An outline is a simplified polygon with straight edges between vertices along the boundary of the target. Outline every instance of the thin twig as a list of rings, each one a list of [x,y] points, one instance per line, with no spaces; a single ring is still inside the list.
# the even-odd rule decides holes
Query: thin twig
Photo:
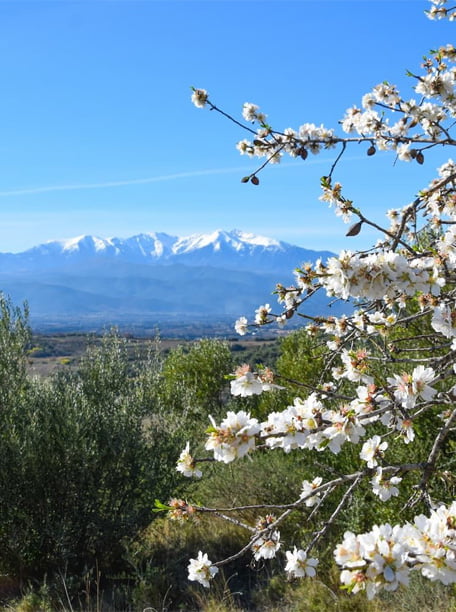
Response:
[[[434,471],[437,458],[444,443],[446,438],[450,431],[454,421],[456,420],[456,407],[452,412],[439,432],[439,433],[435,440],[427,461],[419,487],[420,487],[422,491],[425,491],[428,482]]]
[[[308,554],[318,541],[329,529],[338,515],[341,511],[347,502],[355,488],[357,487],[361,479],[361,475],[354,480],[348,489],[347,489],[338,505],[328,520],[324,524],[322,528],[316,533],[309,544],[304,551]]]
[[[289,504],[255,504],[222,508],[213,508],[194,505],[195,511],[205,513],[217,513],[236,512],[259,509],[293,510],[304,504],[308,498],[325,491],[330,488],[334,488],[346,482],[350,482],[360,478],[372,475],[372,470],[368,468],[351,474],[341,476],[325,483],[314,489],[308,494]],[[383,473],[387,473],[391,472],[396,473],[412,471],[420,471],[425,469],[426,463],[414,463],[412,464],[393,465],[383,467]]]

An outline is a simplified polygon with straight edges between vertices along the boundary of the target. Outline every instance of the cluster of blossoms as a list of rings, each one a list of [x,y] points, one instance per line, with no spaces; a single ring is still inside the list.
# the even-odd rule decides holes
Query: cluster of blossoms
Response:
[[[307,123],[301,126],[297,131],[291,128],[287,128],[281,133],[274,133],[264,124],[265,116],[261,113],[250,113],[250,109],[256,105],[244,105],[243,118],[247,116],[258,122],[261,126],[257,131],[257,138],[252,141],[245,139],[238,142],[236,146],[241,155],[247,155],[251,157],[268,157],[268,163],[279,163],[284,153],[294,158],[306,159],[309,151],[314,154],[318,154],[323,148],[332,148],[334,144],[334,131],[326,128],[322,125],[318,126],[312,123]],[[246,106],[248,110],[246,114]]]
[[[456,20],[456,7],[446,8],[447,0],[431,0],[433,5],[430,10],[427,11],[427,14],[430,19],[442,19],[447,18],[451,21]]]
[[[343,332],[347,333],[355,326],[370,333],[375,333],[397,324],[397,314],[391,310],[403,308],[409,298],[419,295],[437,298],[441,296],[441,289],[446,284],[448,272],[456,267],[456,250],[455,229],[451,228],[438,242],[439,257],[418,255],[414,253],[410,256],[390,250],[383,249],[376,253],[364,254],[343,251],[336,257],[331,257],[325,262],[318,260],[314,265],[308,264],[296,272],[296,286],[289,288],[278,285],[278,301],[285,306],[285,311],[280,315],[272,314],[270,305],[260,306],[256,312],[254,325],[263,325],[275,320],[281,327],[296,309],[303,303],[303,293],[324,288],[328,296],[346,300],[353,299],[382,300],[388,312],[376,311],[371,312],[361,311],[347,322],[346,318],[342,320]],[[249,325],[245,316],[236,321],[235,330],[241,335],[246,335]],[[338,324],[333,316],[321,324],[321,329],[328,332],[328,323],[334,327]],[[435,299],[430,299],[427,305],[435,307],[439,302]]]
[[[267,447],[274,448],[280,448],[287,452],[296,449],[322,450],[329,449],[335,454],[339,453],[343,442],[350,441],[356,444],[365,432],[360,419],[362,413],[358,411],[358,407],[343,405],[337,410],[326,408],[315,392],[304,400],[297,397],[292,405],[288,406],[284,411],[270,413],[267,420],[261,424],[261,435]]]
[[[363,97],[361,109],[355,106],[347,110],[344,118],[341,122],[343,131],[349,134],[357,134],[363,138],[368,137],[372,143],[367,155],[374,155],[377,148],[381,150],[395,150],[399,160],[408,162],[415,160],[422,165],[424,156],[419,146],[436,139],[447,139],[445,123],[454,116],[455,106],[454,102],[455,70],[442,60],[454,61],[456,55],[454,46],[448,45],[438,50],[433,61],[428,59],[425,65],[427,71],[424,76],[416,76],[415,92],[428,101],[410,99],[404,100],[395,86],[384,82],[374,87],[372,91]],[[389,117],[385,113],[385,109],[392,111],[391,117],[401,116],[398,120],[390,124]],[[374,109],[378,106],[381,112]],[[434,98],[437,102],[431,102]]]
[[[275,515],[267,515],[258,519],[255,528],[259,536],[255,535],[253,538],[252,550],[255,560],[266,559],[271,559],[275,557],[277,552],[281,546],[280,536],[280,532],[272,527],[276,520]]]
[[[407,409],[414,408],[418,398],[430,402],[438,392],[426,383],[434,381],[435,374],[432,368],[417,366],[411,374],[396,375],[390,379],[396,402],[371,383],[357,387],[355,397],[348,403],[341,404],[337,409],[326,407],[316,391],[304,399],[297,397],[294,402],[283,410],[269,413],[267,420],[261,423],[244,411],[228,412],[227,416],[218,427],[211,416],[212,427],[208,431],[207,450],[214,450],[214,460],[228,463],[256,449],[256,439],[269,448],[281,448],[287,453],[295,449],[323,450],[328,449],[336,455],[346,441],[357,444],[365,434],[367,425],[379,421],[390,429],[401,431],[407,443],[414,439],[412,421],[397,414],[396,407],[400,405]],[[380,443],[380,437],[376,434],[363,447],[361,458],[368,462],[368,467],[376,467],[374,456],[387,448],[387,442]],[[194,458],[189,455],[188,444],[179,458],[177,469],[186,476],[201,476],[200,470],[196,470]]]
[[[185,501],[181,499],[173,498],[168,503],[171,509],[168,514],[169,518],[172,520],[184,521],[196,518],[196,510],[194,506]]]
[[[371,300],[389,298],[394,300],[403,295],[412,296],[419,292],[438,295],[445,279],[440,275],[433,258],[415,258],[411,260],[401,254],[391,251],[372,253],[366,256],[348,251],[342,251],[338,257],[330,257],[325,265],[320,259],[316,264],[315,268],[321,284],[329,296],[334,296],[345,300],[351,298],[365,298]]]
[[[207,430],[208,436],[205,448],[214,452],[214,460],[228,463],[255,450],[258,442],[271,449],[281,449],[287,453],[296,449],[305,449],[321,451],[328,449],[337,455],[345,442],[357,444],[366,432],[365,426],[379,420],[387,426],[402,430],[404,426],[404,419],[396,418],[390,408],[393,402],[382,394],[376,391],[375,386],[358,386],[356,397],[349,403],[343,404],[337,409],[326,407],[315,391],[305,399],[296,398],[293,403],[281,411],[269,413],[267,420],[261,423],[243,410],[236,413],[229,411],[219,427],[211,416],[212,426]],[[187,476],[200,476],[200,472],[195,473],[195,460],[188,453],[188,444],[180,456],[176,469]],[[378,444],[379,436],[374,437],[364,445],[361,458],[367,462],[370,468],[378,464],[367,460],[370,452],[373,456],[387,447],[387,443]],[[318,478],[311,487],[315,488],[315,483],[319,484]]]
[[[213,450],[215,460],[227,463],[244,456],[255,448],[255,438],[261,429],[257,419],[251,418],[250,414],[244,411],[240,411],[236,413],[230,411],[218,427],[214,420],[211,416],[212,427],[208,431],[208,439],[205,445],[206,450]]]
[[[281,449],[287,453],[299,449],[323,451],[327,449],[335,454],[339,453],[343,444],[347,442],[357,444],[365,434],[367,425],[379,421],[390,430],[398,431],[406,444],[414,440],[413,420],[397,413],[397,405],[409,410],[415,407],[417,400],[431,401],[438,392],[428,384],[435,379],[434,370],[421,365],[414,368],[411,374],[394,375],[388,379],[391,385],[389,397],[372,383],[371,378],[364,373],[365,352],[359,352],[352,356],[344,351],[342,359],[347,362],[347,369],[335,376],[341,378],[344,373],[351,381],[368,383],[356,387],[356,396],[349,402],[343,403],[337,409],[325,405],[325,392],[314,392],[304,399],[297,397],[294,402],[283,410],[269,413],[267,419],[261,423],[243,410],[236,412],[230,411],[219,426],[210,416],[212,425],[207,431],[208,437],[204,448],[213,451],[214,460],[229,463],[254,451],[258,443],[272,449]],[[231,383],[233,394],[246,396],[261,393],[264,389],[271,390],[277,386],[267,382],[262,382],[248,370],[248,366],[240,366],[240,372],[246,371]],[[364,443],[359,457],[374,469],[388,446],[377,434]],[[176,469],[184,475],[190,477],[201,477],[201,471],[196,468],[196,460],[190,455],[188,442],[179,458]],[[320,485],[321,480],[317,478],[311,483],[303,482],[303,495]],[[243,385],[247,385],[248,392],[240,393],[237,387],[232,385],[238,381]],[[311,496],[305,505],[312,505],[318,501]],[[273,378],[268,369],[265,378]],[[254,379],[249,380],[247,373]]]
[[[190,446],[188,441],[186,446],[180,455],[176,466],[176,470],[180,472],[187,477],[193,477],[200,478],[202,475],[202,471],[196,468],[196,463],[193,456],[190,453]]]
[[[336,379],[345,376],[350,381],[367,383],[356,388],[356,395],[350,402],[341,404],[337,409],[325,406],[321,393],[314,392],[304,399],[298,397],[282,411],[271,412],[265,421],[261,423],[244,411],[230,412],[218,427],[212,419],[212,426],[208,431],[209,437],[205,449],[214,451],[214,459],[228,463],[254,450],[256,438],[268,448],[282,448],[286,453],[296,449],[323,450],[328,449],[337,455],[346,441],[357,444],[364,435],[368,424],[379,421],[388,428],[400,431],[406,443],[412,442],[414,435],[412,421],[396,413],[397,405],[409,410],[415,407],[418,400],[429,402],[436,396],[437,390],[429,385],[436,377],[434,370],[421,365],[414,368],[413,372],[388,377],[390,398],[373,384],[371,376],[366,375],[366,352],[361,350],[353,354],[344,350],[341,357],[345,365],[332,375]],[[260,393],[278,386],[258,380],[250,371],[231,382],[232,394],[245,396]],[[388,447],[386,442],[380,443],[380,438],[377,434],[364,444],[360,457],[372,468],[377,465],[375,457]],[[187,445],[179,459],[177,469],[187,476],[199,476]],[[240,393],[237,387],[232,384],[238,381],[243,385],[247,385],[248,392]],[[252,382],[246,375],[253,377]]]
[[[273,383],[274,377],[272,370],[266,367],[261,369],[259,372],[252,372],[249,364],[243,364],[237,368],[234,375],[235,377],[231,382],[231,393],[235,396],[246,397],[260,394],[264,391],[270,391],[274,389],[282,389],[282,387]]]
[[[375,525],[371,532],[357,536],[351,532],[346,532],[342,543],[336,547],[334,555],[336,563],[344,568],[341,573],[341,582],[349,591],[355,593],[364,589],[369,599],[373,598],[381,588],[392,591],[397,589],[400,584],[408,585],[409,569],[407,565],[408,551],[402,540],[402,528],[398,526],[392,527],[387,524],[379,527]]]
[[[364,479],[378,500],[386,502],[400,496],[403,473],[413,470],[421,474],[420,489],[428,500],[427,484],[437,469],[440,452],[456,420],[455,398],[456,348],[456,163],[449,159],[438,168],[437,177],[426,186],[411,203],[387,211],[387,225],[383,228],[365,218],[353,202],[344,196],[342,185],[331,177],[348,144],[364,142],[369,157],[380,151],[392,151],[398,160],[423,165],[428,148],[456,146],[451,133],[456,117],[456,48],[450,44],[437,49],[422,63],[423,74],[414,75],[414,97],[405,99],[395,85],[383,82],[362,97],[361,104],[348,109],[339,124],[344,134],[308,122],[295,129],[273,130],[257,104],[245,103],[241,114],[254,138],[237,143],[240,154],[267,159],[258,170],[243,181],[258,185],[257,172],[270,163],[277,163],[284,154],[304,160],[312,153],[342,145],[342,149],[328,176],[322,177],[322,200],[333,207],[336,215],[351,224],[346,236],[356,236],[366,224],[376,228],[382,236],[370,252],[343,251],[337,256],[300,266],[293,286],[277,285],[278,313],[267,303],[257,307],[251,324],[244,315],[235,323],[236,332],[244,336],[250,328],[275,323],[282,327],[318,290],[337,300],[347,301],[347,314],[337,317],[311,317],[306,331],[325,351],[321,375],[306,397],[298,397],[282,410],[279,401],[261,423],[244,410],[230,411],[218,426],[212,417],[205,449],[213,452],[213,460],[228,463],[259,450],[340,452],[344,445],[357,444],[355,472],[324,482],[320,475],[303,481],[299,498],[286,506],[279,518],[269,514],[247,529],[254,533],[249,544],[255,559],[270,559],[283,552],[278,526],[295,508],[312,518],[335,488],[349,486],[330,520],[321,531],[317,531],[306,550],[286,551],[286,570],[292,578],[314,577],[318,560],[308,554],[322,534],[326,534],[335,516],[346,507],[352,491]],[[442,505],[404,525],[375,525],[370,532],[358,535],[348,531],[334,553],[343,587],[352,592],[365,591],[370,599],[383,589],[392,591],[409,582],[410,571],[420,571],[424,577],[447,584],[456,583],[456,501],[448,507]],[[278,389],[271,370],[252,371],[248,365],[239,367],[231,381],[231,394],[243,398]],[[416,424],[424,413],[439,425],[430,455],[422,458],[414,447]],[[219,568],[201,553],[189,563],[189,577],[207,587]],[[201,477],[188,443],[178,459],[177,470],[187,477]],[[430,19],[456,19],[456,6],[449,6],[446,0],[431,0]],[[416,463],[394,465],[387,462],[397,440],[407,445]],[[189,518],[194,507],[181,500],[171,500],[175,518]],[[204,90],[193,89],[193,104],[217,110]],[[375,436],[367,433],[375,423]]]
[[[411,571],[420,571],[422,575],[434,581],[438,580],[446,585],[456,583],[456,501],[448,508],[443,505],[432,511],[429,517],[422,515],[415,517],[414,524],[409,524],[392,526],[388,524],[373,527],[370,532],[356,535],[351,532],[346,532],[342,543],[337,546],[334,554],[336,563],[343,568],[341,574],[341,582],[351,593],[365,590],[369,599],[373,598],[380,590],[394,591],[401,585],[408,585]]]

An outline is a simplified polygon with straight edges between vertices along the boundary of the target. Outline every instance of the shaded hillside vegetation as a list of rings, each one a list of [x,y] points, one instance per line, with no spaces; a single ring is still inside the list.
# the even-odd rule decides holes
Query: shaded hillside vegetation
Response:
[[[175,471],[176,458],[189,439],[198,454],[203,452],[201,433],[207,427],[209,414],[219,421],[227,410],[243,408],[262,420],[269,411],[286,406],[297,393],[292,387],[274,394],[234,400],[229,396],[226,374],[232,372],[236,363],[275,360],[277,343],[261,342],[231,343],[207,338],[184,345],[141,339],[126,339],[112,333],[102,338],[91,338],[87,348],[80,337],[31,338],[25,314],[3,299],[0,304],[0,499],[0,599],[5,609],[30,612],[65,611],[130,612],[150,608],[158,610],[333,610],[377,611],[362,595],[352,598],[338,591],[330,551],[322,560],[318,582],[287,583],[280,558],[260,568],[244,557],[229,566],[212,593],[187,581],[187,563],[201,546],[215,557],[240,548],[246,536],[236,528],[222,523],[207,527],[206,522],[183,525],[154,511],[155,498],[166,502],[176,496],[222,507],[233,502],[279,501],[291,491],[299,491],[303,479],[312,477],[316,461],[305,453],[274,453],[271,457],[259,453],[226,469],[218,464],[206,464],[204,480],[190,483]],[[279,375],[298,373],[311,381],[322,367],[318,349],[312,348],[303,330],[281,340],[276,366]],[[364,488],[354,498],[349,511],[334,527],[337,533],[358,528],[375,516],[379,521],[394,517],[403,502],[401,498],[389,506],[378,504]],[[44,378],[29,375],[30,351],[39,347],[43,355],[63,358],[71,345],[79,355],[71,366],[63,364]],[[416,602],[442,601],[441,610],[452,608],[452,595],[431,586],[424,590],[418,581]],[[349,451],[336,457],[322,454],[319,469],[343,471],[352,458]],[[306,533],[306,522],[294,517],[283,529],[298,542]],[[399,594],[385,601],[394,610],[403,610]],[[333,509],[336,499],[327,505],[327,514]],[[270,483],[266,491],[260,484],[265,479]]]

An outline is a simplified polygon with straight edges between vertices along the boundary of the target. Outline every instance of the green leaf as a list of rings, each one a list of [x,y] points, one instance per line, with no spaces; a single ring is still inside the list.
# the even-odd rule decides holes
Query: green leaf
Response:
[[[154,506],[153,512],[157,512],[168,511],[173,509],[172,507],[164,504],[157,499],[155,499],[154,504],[155,508]]]
[[[322,176],[320,180],[321,184],[322,187],[326,188],[330,188],[331,186],[331,182],[328,176]]]

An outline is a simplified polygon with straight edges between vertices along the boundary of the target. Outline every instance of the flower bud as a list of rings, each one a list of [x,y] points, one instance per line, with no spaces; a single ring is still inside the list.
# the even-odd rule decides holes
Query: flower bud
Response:
[[[249,176],[245,176],[241,179],[241,183],[245,183],[249,182],[250,178]]]
[[[346,236],[355,236],[359,234],[363,223],[363,221],[359,221],[351,226],[348,231],[347,230]]]
[[[376,149],[374,145],[372,145],[368,148],[367,153],[368,154],[366,155],[371,156],[375,155],[376,151]]]
[[[260,182],[257,176],[255,175],[253,175],[250,180],[253,185],[259,185]]]
[[[420,151],[419,151],[416,156],[416,160],[418,164],[422,165],[424,162],[424,156],[422,152]]]

